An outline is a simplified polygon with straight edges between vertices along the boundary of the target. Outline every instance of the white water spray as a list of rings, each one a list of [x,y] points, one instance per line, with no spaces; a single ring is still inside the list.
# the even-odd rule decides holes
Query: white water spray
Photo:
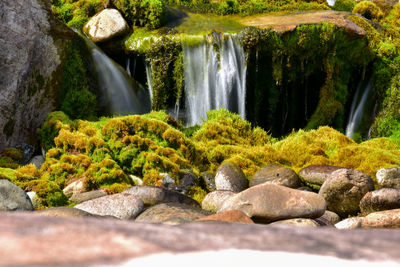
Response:
[[[245,120],[245,95],[246,73],[245,54],[243,49],[236,37],[227,35],[223,36],[218,36],[214,34],[214,43],[219,47],[219,55],[212,43],[205,42],[197,46],[193,46],[183,45],[184,74],[185,82],[185,104],[186,108],[185,115],[187,121],[186,125],[193,125],[202,123],[202,119],[206,120],[206,112],[213,109],[223,108],[237,113]]]

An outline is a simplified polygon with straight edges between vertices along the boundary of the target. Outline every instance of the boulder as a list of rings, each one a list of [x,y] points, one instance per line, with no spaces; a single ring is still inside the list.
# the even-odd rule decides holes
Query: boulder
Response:
[[[219,190],[217,191],[211,192],[207,194],[203,200],[201,205],[204,210],[207,210],[213,212],[217,212],[225,201],[236,194],[236,193],[232,191],[223,190]]]
[[[84,193],[86,191],[85,186],[85,181],[83,178],[73,182],[66,186],[63,190],[64,195],[68,198],[71,198],[73,195],[78,194]]]
[[[210,215],[211,213],[202,209],[188,205],[180,203],[163,203],[150,207],[139,215],[134,222],[158,223],[162,223],[172,218],[180,218],[186,220],[193,221],[202,217]]]
[[[376,176],[378,184],[382,187],[389,188],[400,188],[400,167],[394,167],[396,168],[381,169],[377,171]]]
[[[104,216],[113,216],[122,219],[133,219],[144,209],[144,204],[142,200],[138,197],[128,194],[122,194],[118,194],[110,195],[90,200],[77,205],[74,207],[77,209],[83,210],[92,214]]]
[[[218,212],[223,212],[229,210],[240,210],[257,222],[265,222],[267,223],[280,220],[295,218],[318,218],[324,214],[326,207],[325,201],[322,197],[315,193],[293,189],[279,185],[269,184],[262,184],[250,188],[227,199]]]
[[[217,221],[233,223],[254,223],[247,215],[240,211],[236,210],[231,210],[217,214],[215,214],[201,218],[196,220],[197,222],[206,221]]]
[[[367,192],[374,190],[374,183],[371,177],[360,171],[349,169],[340,169],[331,173],[331,174],[321,187],[319,193],[326,201],[327,209],[336,213],[343,218],[349,215],[354,215],[358,213],[360,209],[359,206],[360,201]]]
[[[257,171],[254,175],[250,181],[250,187],[263,183],[276,184],[292,188],[297,188],[301,186],[301,182],[299,178],[295,172],[291,169],[277,164],[271,164],[264,167]]]
[[[200,182],[204,184],[204,185],[210,193],[211,192],[217,190],[216,188],[215,181],[215,176],[210,172],[202,172],[200,175]]]
[[[48,113],[58,108],[63,76],[62,73],[73,44],[83,44],[77,51],[81,52],[87,47],[76,34],[52,14],[49,1],[32,0],[30,1],[0,1],[1,14],[0,19],[0,138],[0,151],[7,147],[11,147],[25,142],[32,145],[36,143],[37,130],[44,121]]]
[[[101,190],[95,190],[82,193],[79,193],[75,194],[71,197],[68,199],[71,201],[78,204],[83,202],[101,197],[106,196],[107,194],[105,191],[100,189]]]
[[[352,217],[345,219],[335,224],[335,227],[338,229],[348,230],[352,229],[356,229],[361,228],[363,217]]]
[[[360,202],[360,209],[363,215],[365,215],[373,212],[394,209],[400,209],[400,189],[392,188],[384,188],[366,193]]]
[[[312,219],[300,218],[296,218],[294,219],[290,219],[277,221],[270,224],[271,225],[279,225],[283,224],[284,225],[298,226],[305,227],[303,226],[310,227],[316,227],[321,226],[316,221]]]
[[[135,186],[124,190],[123,193],[131,194],[138,197],[143,200],[144,204],[149,206],[150,205],[155,205],[161,203],[165,203],[174,202],[186,204],[198,207],[200,206],[198,202],[193,199],[182,194],[168,189],[156,186]]]
[[[309,166],[304,168],[300,170],[299,174],[302,178],[302,179],[308,183],[313,185],[317,185],[321,186],[330,175],[333,172],[339,169],[342,169],[342,167],[333,166],[327,165],[311,165]]]
[[[215,182],[217,190],[227,190],[236,192],[240,192],[248,188],[248,181],[242,170],[235,164],[231,162],[224,162],[218,169],[215,176]]]
[[[362,225],[362,228],[400,228],[400,209],[392,209],[394,210],[389,210],[376,212],[368,214],[367,216],[363,218],[361,225]]]
[[[9,181],[1,178],[0,183],[0,211],[33,211],[34,209],[30,199],[28,195],[20,188]]]
[[[34,164],[37,169],[40,170],[41,167],[45,160],[43,156],[42,155],[38,155],[36,156],[35,156],[30,160],[28,164]]]
[[[129,27],[127,23],[118,10],[109,8],[101,11],[94,16],[84,25],[83,30],[89,37],[93,42],[103,42],[111,39],[118,36],[122,35],[128,31],[129,31]]]

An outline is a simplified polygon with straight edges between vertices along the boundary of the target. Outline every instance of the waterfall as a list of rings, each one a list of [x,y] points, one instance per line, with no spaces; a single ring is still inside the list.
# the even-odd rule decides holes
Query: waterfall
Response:
[[[328,5],[330,6],[334,6],[336,1],[337,0],[327,0]]]
[[[187,125],[193,125],[201,123],[202,119],[206,119],[206,112],[213,109],[223,108],[238,113],[244,120],[245,116],[245,89],[246,68],[244,51],[238,40],[235,36],[224,35],[220,36],[213,34],[213,43],[205,41],[199,45],[195,46],[190,46],[183,44],[184,78],[185,80],[185,116]]]
[[[146,62],[145,67],[146,65],[146,74],[148,89],[150,97],[151,105],[152,105],[153,98],[153,94],[152,79],[152,68],[150,62]]]
[[[101,106],[107,109],[111,115],[142,114],[151,111],[151,106],[148,94],[144,88],[133,80],[124,69],[112,60],[99,48],[90,40],[87,37],[80,34],[85,41],[91,53],[97,74],[100,93],[100,98],[99,102]]]
[[[371,80],[367,82],[365,86],[365,81],[361,81],[358,85],[355,95],[352,102],[350,113],[346,130],[346,136],[353,137],[354,133],[358,129],[363,118],[366,112],[365,110],[367,106],[368,99],[371,98],[373,92]]]

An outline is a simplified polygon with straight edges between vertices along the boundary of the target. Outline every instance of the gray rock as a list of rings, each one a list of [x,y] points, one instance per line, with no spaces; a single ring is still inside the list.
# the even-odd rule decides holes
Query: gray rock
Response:
[[[400,208],[400,189],[390,188],[384,188],[366,193],[360,202],[360,209],[363,215],[366,215],[373,212]]]
[[[75,194],[71,197],[68,199],[71,201],[78,204],[83,202],[101,197],[105,196],[108,194],[103,190],[93,190],[95,191],[91,191],[82,193]]]
[[[130,179],[131,179],[134,184],[134,185],[138,186],[139,185],[143,185],[143,180],[140,178],[134,175],[128,175]]]
[[[75,208],[83,210],[92,214],[104,216],[113,216],[122,219],[133,219],[144,209],[144,204],[142,200],[138,197],[128,194],[114,194],[90,200],[82,203],[75,206]]]
[[[125,193],[133,195],[138,197],[142,199],[145,205],[153,205],[161,203],[177,202],[199,207],[199,203],[193,199],[186,196],[177,192],[160,187],[154,186],[135,186],[122,191]]]
[[[276,184],[292,188],[296,188],[301,186],[301,182],[299,178],[295,172],[291,169],[277,164],[271,164],[264,167],[257,171],[254,175],[250,181],[250,187],[260,184],[265,183]]]
[[[270,184],[262,184],[250,188],[229,198],[217,212],[221,212],[234,209],[242,211],[256,222],[265,222],[267,223],[280,220],[295,218],[318,218],[324,214],[326,207],[324,199],[316,193],[302,191],[278,185]]]
[[[217,212],[221,207],[225,201],[236,194],[236,193],[232,191],[222,190],[219,190],[208,193],[203,200],[201,205],[203,210],[207,210],[213,212]]]
[[[173,218],[180,218],[186,220],[192,221],[211,214],[210,212],[201,209],[197,207],[190,206],[185,204],[177,203],[162,203],[149,208],[143,212],[136,218],[135,222],[158,223],[162,223],[169,220]]]
[[[109,40],[117,36],[122,35],[128,31],[129,31],[129,27],[127,23],[117,9],[105,9],[100,12],[94,16],[84,25],[83,30],[89,37],[93,42],[101,42]]]
[[[321,186],[330,175],[333,172],[339,169],[342,169],[342,167],[333,166],[327,165],[311,165],[309,166],[304,168],[300,170],[299,174],[303,179],[305,181],[310,184],[317,185]]]
[[[211,192],[217,190],[216,188],[215,181],[215,177],[212,173],[208,172],[202,172],[199,177],[201,182],[202,182],[209,192]]]
[[[42,155],[39,155],[35,156],[30,160],[28,164],[34,164],[37,169],[40,170],[41,167],[44,162],[45,159],[44,158]]]
[[[231,162],[224,162],[218,169],[215,176],[215,182],[217,190],[228,190],[236,192],[240,192],[248,188],[248,181],[242,170],[235,164]]]
[[[400,188],[400,167],[394,167],[396,168],[381,169],[377,171],[376,176],[378,184],[382,187],[389,188]]]
[[[34,209],[30,199],[28,195],[20,188],[9,181],[4,179],[0,180],[0,211],[33,211]]]
[[[277,221],[270,224],[271,225],[281,225],[281,224],[294,226],[307,227],[316,227],[321,226],[316,221],[312,219],[300,218],[296,218],[294,219],[290,219]]]
[[[40,208],[41,204],[41,202],[38,196],[35,191],[29,191],[31,192],[27,192],[27,194],[31,201],[32,205],[35,210]]]
[[[363,217],[351,217],[346,219],[345,219],[335,224],[335,226],[337,229],[348,230],[361,228],[363,219]]]
[[[400,228],[400,209],[394,209],[392,210],[381,211],[377,212],[371,213],[364,217],[362,221],[362,228]]]
[[[339,222],[340,220],[340,216],[335,213],[331,211],[327,210],[325,212],[320,218],[322,218],[328,221],[332,224],[334,225],[335,224]]]
[[[174,179],[166,173],[162,173],[160,174],[162,177],[162,186],[168,189],[175,187],[176,187],[176,183]]]
[[[327,209],[336,213],[343,218],[349,215],[356,215],[359,211],[359,203],[363,196],[368,192],[374,190],[374,184],[372,178],[360,171],[348,169],[339,169],[339,170],[332,172],[329,178],[325,181],[320,190],[319,193],[326,201]]]
[[[0,138],[0,150],[25,142],[36,142],[31,138],[36,136],[36,131],[45,119],[48,113],[54,110],[59,105],[58,100],[61,94],[62,72],[69,48],[73,42],[81,42],[77,35],[51,13],[49,3],[45,1],[33,0],[29,1],[0,1],[0,60],[0,127],[1,131]]]

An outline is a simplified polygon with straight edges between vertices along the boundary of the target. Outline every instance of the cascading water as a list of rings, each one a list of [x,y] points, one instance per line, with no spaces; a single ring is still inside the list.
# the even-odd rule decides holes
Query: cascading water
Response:
[[[100,97],[100,106],[104,107],[112,115],[143,114],[149,112],[151,109],[151,105],[148,93],[141,85],[132,80],[123,68],[114,62],[99,48],[89,39],[81,34],[91,52],[97,74],[101,94]]]
[[[152,76],[152,68],[150,63],[148,62],[147,61],[145,65],[146,67],[146,74],[148,89],[150,97],[150,100],[152,104],[153,97]]]
[[[364,115],[369,117],[373,116],[370,111],[366,110],[370,105],[367,103],[372,101],[374,91],[372,87],[373,87],[372,81],[364,82],[366,81],[361,81],[358,85],[355,95],[352,102],[350,113],[346,130],[346,136],[353,138],[355,133],[359,128],[361,123]]]
[[[235,36],[213,34],[214,42],[220,50],[218,52],[211,42],[205,41],[201,44],[196,46],[183,45],[184,76],[185,82],[185,116],[187,125],[193,125],[201,123],[202,119],[206,119],[206,112],[213,109],[223,108],[237,113],[243,118],[245,118],[245,95],[246,73],[245,54],[243,49],[238,40]]]

